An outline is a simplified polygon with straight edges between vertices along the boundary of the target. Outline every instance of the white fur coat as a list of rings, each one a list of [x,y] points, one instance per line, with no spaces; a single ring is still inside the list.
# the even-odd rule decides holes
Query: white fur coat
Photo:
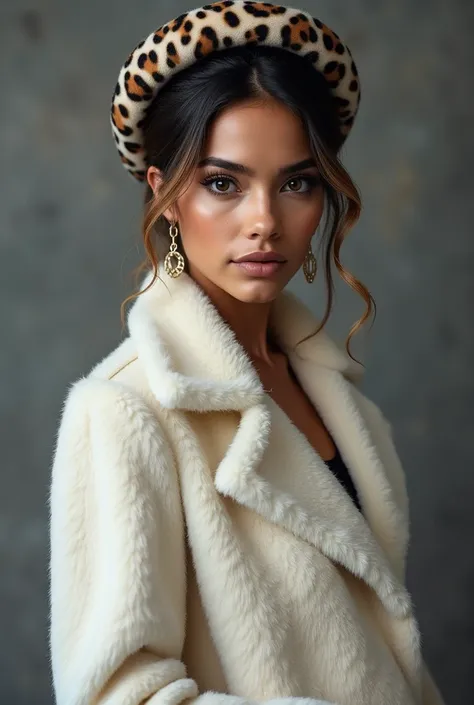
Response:
[[[267,700],[274,705],[442,705],[441,697],[422,659],[418,626],[404,582],[409,523],[405,480],[386,419],[355,385],[357,371],[351,360],[323,332],[294,349],[297,342],[317,327],[317,321],[297,297],[285,290],[274,303],[273,318],[278,338],[299,381],[318,410],[346,462],[361,499],[363,516],[300,431],[264,391],[254,366],[214,306],[188,274],[173,281],[161,269],[161,280],[135,301],[129,316],[129,336],[87,375],[71,385],[63,410],[53,462],[50,500],[51,516],[51,652],[54,687],[58,705],[244,705]]]

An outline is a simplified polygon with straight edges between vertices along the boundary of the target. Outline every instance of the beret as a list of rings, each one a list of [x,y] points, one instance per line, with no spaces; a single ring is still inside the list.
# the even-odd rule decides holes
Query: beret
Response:
[[[143,142],[143,126],[149,106],[164,85],[177,73],[213,52],[237,46],[254,45],[278,47],[305,57],[319,74],[325,78],[336,103],[339,129],[343,143],[353,124],[360,102],[360,83],[356,66],[349,48],[334,31],[318,19],[299,9],[263,2],[248,0],[223,0],[188,11],[171,20],[151,33],[134,48],[121,68],[112,98],[111,113],[112,132],[122,163],[128,172],[139,181],[145,180],[148,163]]]

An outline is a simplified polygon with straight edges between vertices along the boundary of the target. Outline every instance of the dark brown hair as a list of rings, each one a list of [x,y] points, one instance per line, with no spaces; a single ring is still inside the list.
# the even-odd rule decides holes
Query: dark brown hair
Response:
[[[376,310],[375,302],[368,289],[344,267],[340,260],[340,250],[345,237],[358,221],[362,207],[359,191],[338,157],[343,141],[338,126],[338,115],[346,109],[344,101],[333,98],[326,81],[304,57],[277,47],[249,45],[218,51],[179,72],[161,90],[157,99],[150,103],[144,123],[144,142],[149,166],[156,166],[161,172],[163,179],[158,195],[154,196],[150,186],[146,184],[142,233],[146,259],[136,270],[137,277],[144,270],[154,271],[152,279],[146,288],[127,297],[121,306],[122,324],[126,304],[151,287],[158,277],[159,247],[165,253],[169,248],[169,223],[163,213],[177,201],[200,161],[207,136],[214,121],[221,111],[245,101],[277,100],[300,117],[308,135],[311,150],[321,176],[328,206],[328,216],[319,241],[319,250],[324,249],[323,257],[327,298],[325,313],[317,330],[304,340],[320,331],[326,323],[332,310],[334,295],[332,262],[344,281],[363,298],[367,308],[361,318],[351,327],[346,343],[347,353],[354,359],[349,348],[350,339]],[[179,252],[184,253],[178,236]]]

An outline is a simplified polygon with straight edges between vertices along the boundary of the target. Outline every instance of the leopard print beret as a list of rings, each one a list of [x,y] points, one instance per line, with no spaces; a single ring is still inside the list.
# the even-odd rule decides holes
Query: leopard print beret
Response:
[[[257,2],[249,0],[225,0],[203,6],[180,15],[151,33],[134,48],[121,68],[112,99],[111,112],[112,131],[122,163],[129,173],[139,181],[144,181],[148,164],[143,142],[142,126],[148,107],[159,91],[173,75],[214,51],[247,44],[279,47],[304,56],[327,81],[337,106],[340,134],[344,142],[352,126],[360,103],[360,86],[357,69],[350,51],[335,32],[319,20],[300,10],[267,2]]]

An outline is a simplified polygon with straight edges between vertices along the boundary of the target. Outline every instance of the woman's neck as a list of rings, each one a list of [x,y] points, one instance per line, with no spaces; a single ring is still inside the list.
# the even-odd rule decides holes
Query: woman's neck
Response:
[[[223,318],[233,330],[238,341],[245,350],[250,359],[254,362],[266,365],[270,367],[275,367],[281,364],[282,354],[276,343],[269,324],[272,302],[258,303],[250,303],[239,301],[199,273],[193,272],[191,276],[209,297]]]

